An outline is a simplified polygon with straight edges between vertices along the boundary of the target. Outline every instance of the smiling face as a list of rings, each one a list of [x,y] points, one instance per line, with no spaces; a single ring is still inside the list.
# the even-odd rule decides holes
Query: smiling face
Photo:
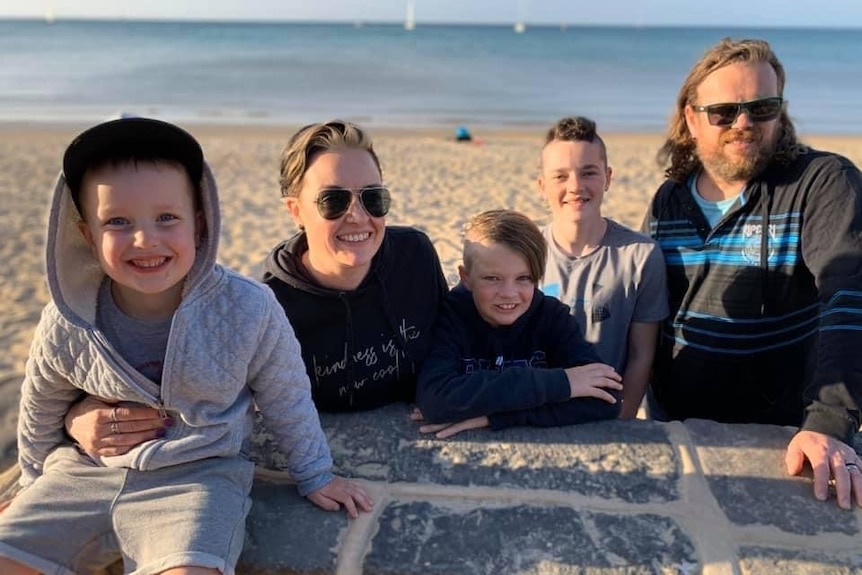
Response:
[[[685,109],[686,124],[696,144],[696,153],[706,173],[720,189],[741,188],[764,168],[774,153],[778,133],[779,119],[763,122],[753,122],[747,113],[740,114],[731,126],[712,126],[708,120],[708,114],[696,111],[689,104]],[[767,62],[747,62],[727,65],[712,72],[701,82],[696,91],[696,104],[704,106],[721,103],[737,103],[778,96],[778,81],[774,68]]]
[[[511,325],[529,309],[536,285],[531,275],[529,264],[523,255],[502,244],[483,239],[469,240],[465,248],[465,265],[459,266],[459,273],[462,284],[472,293],[474,303],[480,316],[491,326],[496,327]]]
[[[82,182],[81,201],[85,220],[78,226],[105,273],[113,280],[112,291],[117,304],[128,315],[141,318],[170,316],[179,304],[184,280],[194,264],[199,220],[194,204],[194,191],[184,169],[170,164],[142,162],[105,167],[88,172]]]
[[[539,189],[549,205],[555,222],[567,222],[574,223],[600,220],[603,197],[610,184],[612,172],[607,163],[601,142],[582,141],[554,140],[548,143],[542,151],[542,167],[538,182]]]
[[[308,249],[303,261],[313,276],[327,287],[352,289],[358,286],[369,271],[372,260],[381,246],[385,231],[385,216],[376,218],[369,215],[354,194],[348,211],[342,216],[333,220],[324,219],[319,213],[316,201],[321,191],[333,187],[347,188],[356,191],[369,186],[381,185],[381,174],[371,155],[366,150],[344,147],[320,153],[312,159],[303,177],[299,195],[285,197],[286,205],[296,223],[304,227],[308,243]]]

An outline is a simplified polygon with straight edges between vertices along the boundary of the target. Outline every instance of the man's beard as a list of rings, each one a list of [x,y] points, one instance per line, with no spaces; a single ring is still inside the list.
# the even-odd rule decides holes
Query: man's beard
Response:
[[[745,130],[731,130],[723,134],[719,142],[719,147],[709,152],[702,152],[698,149],[698,156],[706,171],[727,182],[749,181],[762,172],[766,167],[774,155],[778,133],[780,133],[776,130],[771,141],[760,141],[762,134],[760,130],[747,129]],[[754,142],[757,147],[753,154],[743,157],[729,158],[724,152],[724,145],[735,141]]]

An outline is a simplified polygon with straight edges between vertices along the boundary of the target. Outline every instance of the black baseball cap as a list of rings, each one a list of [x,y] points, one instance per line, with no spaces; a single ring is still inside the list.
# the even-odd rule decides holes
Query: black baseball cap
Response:
[[[123,117],[96,125],[79,134],[66,149],[63,159],[63,171],[65,179],[72,193],[72,198],[80,213],[80,185],[87,170],[108,163],[130,159],[143,160],[164,160],[177,162],[185,168],[195,188],[199,187],[203,172],[203,152],[200,145],[192,135],[173,124],[155,119],[139,117]]]

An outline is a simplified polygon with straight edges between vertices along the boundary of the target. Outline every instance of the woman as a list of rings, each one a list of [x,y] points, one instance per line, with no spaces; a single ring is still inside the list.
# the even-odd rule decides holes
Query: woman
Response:
[[[343,120],[305,126],[291,138],[281,156],[281,190],[287,210],[300,229],[299,233],[275,247],[267,259],[264,279],[283,306],[299,340],[317,408],[325,412],[369,409],[397,401],[413,401],[417,369],[430,348],[432,326],[447,286],[438,257],[427,235],[413,228],[385,225],[391,199],[383,180],[379,161],[368,136],[358,127]],[[124,453],[129,447],[158,436],[171,421],[161,419],[156,411],[140,406],[114,406],[89,397],[72,408],[66,418],[68,432],[89,453],[106,456]]]

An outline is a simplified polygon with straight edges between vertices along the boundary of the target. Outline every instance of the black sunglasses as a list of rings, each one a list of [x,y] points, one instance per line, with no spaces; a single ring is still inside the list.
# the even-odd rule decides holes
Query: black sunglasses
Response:
[[[349,211],[353,195],[357,196],[359,203],[370,216],[377,218],[385,216],[389,211],[391,203],[390,191],[383,185],[371,185],[355,191],[341,187],[329,187],[320,191],[315,201],[320,215],[327,220],[334,220],[343,216]]]
[[[711,125],[725,127],[733,125],[743,110],[753,122],[763,122],[775,120],[781,113],[783,106],[783,99],[779,97],[769,97],[740,103],[724,103],[701,106],[692,104],[692,109],[699,112],[706,112],[708,120]]]

